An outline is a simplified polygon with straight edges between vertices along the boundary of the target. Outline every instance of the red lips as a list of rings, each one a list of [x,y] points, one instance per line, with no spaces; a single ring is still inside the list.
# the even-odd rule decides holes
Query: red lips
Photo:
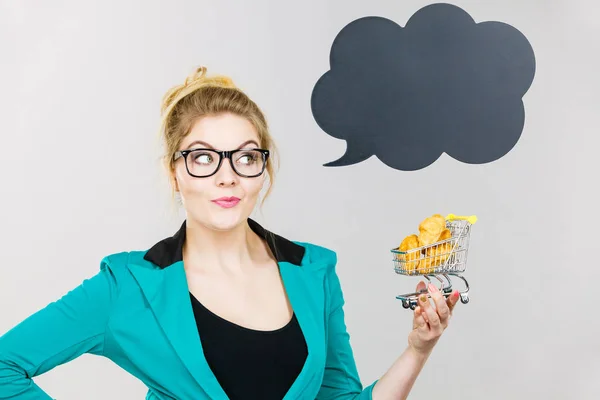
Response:
[[[224,201],[228,202],[235,201],[239,201],[240,199],[236,197],[222,197],[220,198],[212,200],[215,201]]]
[[[224,208],[231,208],[238,204],[240,200],[239,198],[235,197],[222,197],[211,201]]]

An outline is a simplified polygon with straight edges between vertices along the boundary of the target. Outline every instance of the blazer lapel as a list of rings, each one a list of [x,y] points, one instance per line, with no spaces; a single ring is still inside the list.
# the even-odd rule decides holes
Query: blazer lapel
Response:
[[[305,363],[300,373],[288,391],[283,400],[289,400],[303,398],[302,394],[309,387],[317,372],[321,371],[325,361],[326,351],[324,340],[323,323],[324,298],[323,285],[319,285],[319,274],[312,276],[314,269],[309,267],[311,272],[305,266],[301,268],[295,265],[285,262],[278,262],[285,288],[307,343],[308,355]]]
[[[147,266],[142,266],[130,263],[130,269],[142,290],[157,320],[175,351],[197,383],[202,387],[210,398],[227,398],[227,397],[210,368],[205,358],[194,317],[185,272],[181,261],[163,269],[152,269]]]

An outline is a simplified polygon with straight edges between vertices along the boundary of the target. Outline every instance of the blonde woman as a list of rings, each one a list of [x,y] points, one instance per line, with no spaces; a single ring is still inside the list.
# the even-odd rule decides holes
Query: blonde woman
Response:
[[[56,301],[43,308],[0,337],[0,399],[51,399],[31,379],[86,352],[107,357],[148,385],[147,399],[377,399],[405,399],[438,339],[447,326],[459,293],[446,298],[434,287],[428,288],[435,306],[425,297],[414,312],[414,325],[405,350],[382,377],[363,388],[358,375],[344,319],[344,300],[336,269],[336,253],[315,244],[292,241],[271,232],[249,217],[265,184],[273,183],[273,144],[264,115],[256,104],[226,76],[208,76],[203,66],[165,94],[162,109],[166,167],[175,192],[179,194],[187,217],[177,232],[143,251],[129,251],[105,256],[98,273]],[[416,289],[425,289],[423,282]]]

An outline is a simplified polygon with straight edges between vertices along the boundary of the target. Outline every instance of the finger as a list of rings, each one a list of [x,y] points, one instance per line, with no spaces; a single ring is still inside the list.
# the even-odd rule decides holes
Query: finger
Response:
[[[424,281],[420,281],[417,285],[416,288],[416,292],[421,292],[426,290],[426,285]]]
[[[447,298],[446,302],[450,311],[451,314],[453,310],[459,299],[459,291],[457,290],[458,291],[454,291],[452,295],[451,295]]]
[[[425,303],[429,304],[429,301],[426,295],[423,294],[418,297],[418,304],[420,304],[421,305],[417,307],[420,308],[420,312],[422,316],[427,323],[429,323],[427,315],[424,310],[424,307]]]
[[[419,308],[418,306],[414,309],[413,316],[413,329],[416,329],[417,327],[417,322],[416,322],[418,317],[420,316],[421,312],[420,306]]]
[[[421,307],[417,306],[414,310],[414,318],[417,318],[422,312],[422,311]]]
[[[430,303],[428,298],[425,294],[420,296],[420,301],[424,316],[428,323],[431,328],[432,329],[436,330],[440,328],[440,320],[438,315],[436,311]]]
[[[429,331],[429,327],[423,316],[422,309],[419,307],[416,308],[419,309],[419,314],[415,313],[414,324],[414,329],[417,329],[423,332]]]
[[[413,329],[417,329],[419,326],[419,321],[421,320],[425,323],[426,323],[425,319],[423,316],[422,308],[418,306],[417,306],[414,311],[413,320]]]
[[[429,286],[429,292],[433,300],[436,307],[436,311],[440,320],[441,326],[446,327],[450,312],[449,308],[446,302],[446,299],[439,289],[434,285],[430,283]]]

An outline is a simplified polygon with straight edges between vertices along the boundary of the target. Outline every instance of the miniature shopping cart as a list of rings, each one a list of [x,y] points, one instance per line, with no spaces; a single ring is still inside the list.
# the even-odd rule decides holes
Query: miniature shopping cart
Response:
[[[432,277],[438,281],[441,293],[446,297],[450,296],[453,291],[451,276],[460,279],[464,283],[465,289],[459,292],[461,301],[464,305],[469,302],[469,286],[467,281],[462,275],[466,268],[468,250],[471,227],[477,220],[477,216],[457,216],[450,213],[446,218],[446,228],[450,230],[452,237],[428,245],[404,251],[392,249],[394,268],[396,273],[409,276],[423,276],[430,283]],[[427,289],[426,290],[395,296],[401,301],[404,308],[414,310],[418,303],[418,297],[423,294],[429,296]]]

